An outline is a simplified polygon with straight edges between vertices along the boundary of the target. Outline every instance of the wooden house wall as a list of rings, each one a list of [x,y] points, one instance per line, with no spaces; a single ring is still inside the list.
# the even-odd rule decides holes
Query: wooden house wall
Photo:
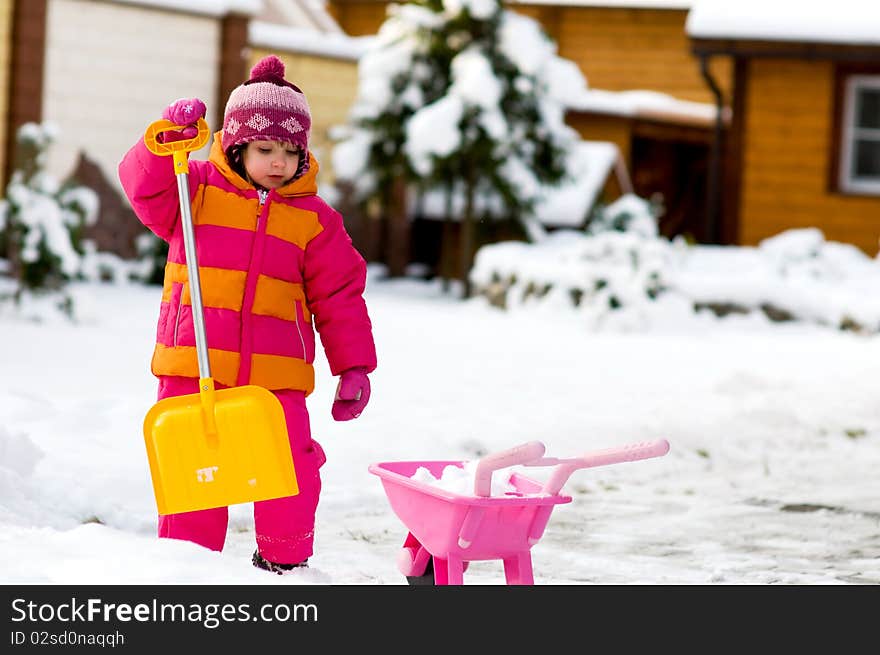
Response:
[[[43,121],[55,124],[59,132],[58,140],[49,151],[47,170],[61,180],[71,173],[82,150],[97,162],[109,179],[116,180],[116,170],[120,157],[142,134],[149,123],[158,119],[168,103],[180,97],[199,97],[205,100],[210,115],[216,94],[220,40],[218,18],[139,6],[81,0],[50,0],[48,10],[45,72],[43,94]],[[208,153],[206,148],[192,156],[203,159]]]
[[[7,134],[7,127],[9,111],[9,96],[11,61],[12,29],[12,20],[13,0],[0,0],[0,171],[5,170],[5,161],[8,139],[15,137]]]
[[[557,43],[559,56],[577,63],[591,87],[611,91],[645,89],[668,94],[683,100],[711,103],[715,101],[700,73],[698,60],[691,54],[689,41],[685,28],[688,10],[611,7],[594,7],[518,3],[507,5],[509,9],[537,20],[551,39]],[[375,34],[386,17],[386,2],[365,0],[330,0],[329,8],[343,29],[350,35]],[[728,101],[731,85],[730,62],[716,58],[709,67]]]
[[[510,7],[515,11],[531,16],[540,22],[550,37],[557,43],[559,56],[577,63],[591,88],[615,91],[645,89],[665,93],[682,100],[713,103],[714,99],[700,73],[698,61],[690,52],[689,42],[685,29],[687,10],[610,7],[536,6],[516,4]],[[711,69],[725,95],[730,91],[730,63],[719,60],[713,63]]]
[[[47,0],[12,1],[10,9],[8,65],[5,72],[7,76],[5,109],[6,119],[4,127],[5,139],[3,179],[7,180],[16,156],[16,134],[18,127],[30,122],[39,122],[42,118],[42,96],[46,11]]]
[[[632,127],[631,120],[626,116],[607,115],[576,112],[569,112],[566,117],[566,123],[576,130],[584,140],[593,141],[605,141],[615,143],[628,169],[631,169],[631,149]]]
[[[834,68],[831,62],[787,59],[751,59],[748,64],[748,80],[745,102],[738,242],[752,245],[789,228],[820,227],[828,240],[853,243],[872,256],[878,252],[880,198],[841,194],[833,191],[830,177],[834,152],[833,131],[834,109]]]
[[[308,101],[313,122],[310,137],[310,147],[319,163],[319,183],[323,185],[333,183],[331,128],[347,122],[349,110],[355,101],[358,85],[357,61],[353,60],[314,55],[253,48],[250,57],[252,66],[261,58],[269,54],[276,54],[285,62],[286,77],[302,89]]]

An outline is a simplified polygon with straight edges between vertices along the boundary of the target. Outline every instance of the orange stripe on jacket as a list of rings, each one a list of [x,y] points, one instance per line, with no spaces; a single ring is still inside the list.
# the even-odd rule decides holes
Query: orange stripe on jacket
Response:
[[[252,363],[250,380],[252,384],[266,387],[270,389],[285,388],[296,388],[304,390],[306,395],[312,394],[315,384],[314,367],[301,359],[274,355],[253,353],[252,358]]]
[[[241,271],[199,266],[203,305],[209,307],[241,311],[247,272]],[[191,305],[191,298],[189,287],[187,265],[169,262],[166,266],[162,300],[166,302],[170,301],[172,295],[174,283],[180,283],[185,285],[181,303]]]
[[[291,388],[303,390],[308,396],[314,390],[315,378],[313,366],[298,358],[254,353],[252,357],[250,383],[270,389]],[[152,369],[155,375],[170,375],[188,377],[199,377],[197,353],[196,348],[192,346],[167,347],[158,343],[154,350]],[[236,385],[240,361],[240,357],[237,352],[209,349],[209,358],[212,379],[224,385],[232,387]]]
[[[261,274],[258,279],[252,310],[254,314],[271,316],[290,321],[296,321],[296,302],[298,301],[302,304],[304,317],[307,322],[311,322],[311,316],[305,304],[305,296],[302,284],[289,282]]]
[[[244,197],[234,192],[212,186],[201,185],[193,202],[194,210],[194,222],[199,225],[211,225],[255,231],[260,208],[257,199]],[[279,203],[273,203],[270,207],[266,229],[266,233],[275,237],[294,244],[302,249],[324,229],[316,212],[302,209]]]
[[[294,244],[304,250],[309,242],[323,230],[316,212],[306,210],[279,203],[273,203],[270,208],[267,224],[267,234]]]
[[[238,193],[207,185],[201,185],[193,202],[193,213],[194,224],[201,225],[211,225],[255,231],[260,208],[257,198],[246,198]]]
[[[194,346],[181,346],[169,347],[157,343],[152,357],[151,368],[154,375],[170,375],[199,378],[197,351]],[[240,356],[238,352],[228,351],[209,348],[208,352],[212,378],[227,386],[235,386],[237,379],[240,363]]]

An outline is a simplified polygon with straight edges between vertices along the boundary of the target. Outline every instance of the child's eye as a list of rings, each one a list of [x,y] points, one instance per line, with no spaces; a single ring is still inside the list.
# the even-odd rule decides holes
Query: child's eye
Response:
[[[298,155],[298,151],[294,150],[286,150],[287,154],[292,157]]]
[[[262,147],[258,148],[258,151],[263,154],[269,154],[271,151],[271,149],[266,147]]]

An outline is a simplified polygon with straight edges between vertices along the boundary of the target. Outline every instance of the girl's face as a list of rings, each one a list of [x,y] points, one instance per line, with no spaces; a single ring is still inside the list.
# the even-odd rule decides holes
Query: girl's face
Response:
[[[286,184],[295,174],[299,166],[300,156],[299,150],[290,143],[284,143],[276,141],[254,141],[248,143],[243,153],[243,163],[250,180],[255,184],[267,189],[276,189]]]

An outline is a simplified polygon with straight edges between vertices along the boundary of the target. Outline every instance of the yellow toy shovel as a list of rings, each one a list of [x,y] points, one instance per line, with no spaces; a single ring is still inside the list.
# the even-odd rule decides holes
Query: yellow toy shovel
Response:
[[[178,189],[199,370],[199,393],[161,399],[148,412],[144,421],[144,435],[156,502],[159,514],[171,514],[295,495],[299,493],[283,410],[279,401],[267,388],[251,385],[216,390],[210,367],[188,182],[188,153],[199,149],[208,141],[209,129],[204,119],[199,119],[197,137],[163,144],[157,138],[163,131],[184,129],[167,120],[159,120],[148,126],[144,139],[149,150],[158,155],[172,155]]]

